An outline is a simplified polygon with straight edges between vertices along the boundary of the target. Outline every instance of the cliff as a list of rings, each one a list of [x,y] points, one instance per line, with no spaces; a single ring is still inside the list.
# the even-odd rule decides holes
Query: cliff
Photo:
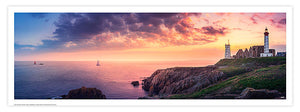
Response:
[[[149,93],[150,98],[194,98],[204,98],[212,99],[219,98],[223,99],[230,98],[228,99],[241,98],[242,91],[247,88],[260,89],[268,89],[273,91],[279,91],[280,95],[280,98],[285,98],[286,74],[286,67],[285,63],[286,61],[285,57],[268,57],[266,58],[260,58],[238,59],[223,59],[218,62],[213,66],[201,67],[177,67],[173,68],[161,69],[156,71],[149,77],[143,80],[143,89],[150,92]],[[264,98],[275,98],[270,96]],[[148,96],[143,98],[149,98]]]
[[[175,94],[190,93],[201,89],[208,86],[208,85],[213,84],[219,81],[220,80],[224,79],[224,73],[220,71],[216,71],[216,67],[175,67],[177,68],[172,68],[162,69],[155,71],[151,76],[143,81],[143,89],[147,91],[149,91],[149,96],[156,95],[161,95],[163,96],[171,94]]]

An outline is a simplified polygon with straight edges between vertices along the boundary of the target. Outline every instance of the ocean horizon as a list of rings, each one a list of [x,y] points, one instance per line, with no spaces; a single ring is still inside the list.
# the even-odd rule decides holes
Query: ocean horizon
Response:
[[[33,61],[15,61],[14,76],[14,95],[15,99],[48,99],[58,97],[62,95],[66,95],[70,90],[79,88],[83,87],[91,88],[95,88],[99,89],[106,95],[107,99],[136,99],[147,95],[147,92],[142,89],[142,81],[145,77],[149,77],[158,69],[162,69],[176,67],[200,67],[215,64],[215,61],[205,61],[197,60],[199,61],[192,60],[194,61],[100,61],[100,66],[96,66],[97,61],[37,61],[35,66]],[[131,85],[131,81],[139,81],[140,85],[136,86]]]

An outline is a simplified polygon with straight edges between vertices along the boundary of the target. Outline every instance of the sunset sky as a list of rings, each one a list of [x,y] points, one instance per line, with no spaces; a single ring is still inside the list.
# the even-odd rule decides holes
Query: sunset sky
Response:
[[[225,49],[224,45],[229,39],[231,46],[231,55],[234,55],[238,49],[244,49],[254,45],[263,45],[263,34],[266,27],[270,30],[270,48],[279,51],[286,51],[286,13],[15,13],[14,18],[15,60],[20,61],[93,61],[97,60],[108,61],[173,61],[196,60],[209,60],[216,61],[224,57]]]

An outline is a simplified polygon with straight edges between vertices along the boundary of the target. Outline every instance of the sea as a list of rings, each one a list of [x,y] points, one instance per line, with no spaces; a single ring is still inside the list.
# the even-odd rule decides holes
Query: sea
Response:
[[[136,99],[147,95],[147,91],[144,91],[141,84],[143,79],[150,76],[158,69],[162,69],[174,67],[196,67],[210,65],[215,63],[217,61],[198,60],[196,61],[161,61],[157,62],[153,61],[152,62],[132,61],[133,62],[125,61],[106,61],[100,62],[100,66],[96,66],[97,61],[37,61],[37,64],[35,66],[33,61],[15,61],[14,70],[14,99],[47,99],[58,98],[62,95],[67,95],[69,91],[73,89],[77,89],[83,87],[92,88],[96,88],[102,91],[106,95],[107,99]],[[137,86],[131,85],[131,81],[139,81],[141,85]]]

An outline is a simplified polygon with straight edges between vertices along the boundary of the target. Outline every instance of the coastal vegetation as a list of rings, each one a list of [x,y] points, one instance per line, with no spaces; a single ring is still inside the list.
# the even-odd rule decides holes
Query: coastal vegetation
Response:
[[[221,77],[220,75],[219,80],[215,80],[215,83],[211,83],[206,86],[202,85],[200,86],[204,88],[190,89],[195,91],[191,91],[166,95],[165,92],[161,91],[156,95],[161,96],[157,98],[183,99],[198,99],[196,98],[205,99],[233,99],[239,97],[242,92],[247,88],[263,89],[272,90],[277,90],[285,96],[286,90],[286,57],[264,57],[262,58],[257,58],[235,59],[223,59],[216,63],[215,66],[216,68],[212,71],[219,71],[225,73]],[[197,88],[196,83],[189,86],[183,85],[183,87]],[[184,88],[183,90],[189,90],[189,88]],[[166,88],[169,85],[165,85]],[[168,89],[163,88],[167,91]],[[194,77],[195,81],[197,79]],[[170,75],[170,73],[167,74]]]

